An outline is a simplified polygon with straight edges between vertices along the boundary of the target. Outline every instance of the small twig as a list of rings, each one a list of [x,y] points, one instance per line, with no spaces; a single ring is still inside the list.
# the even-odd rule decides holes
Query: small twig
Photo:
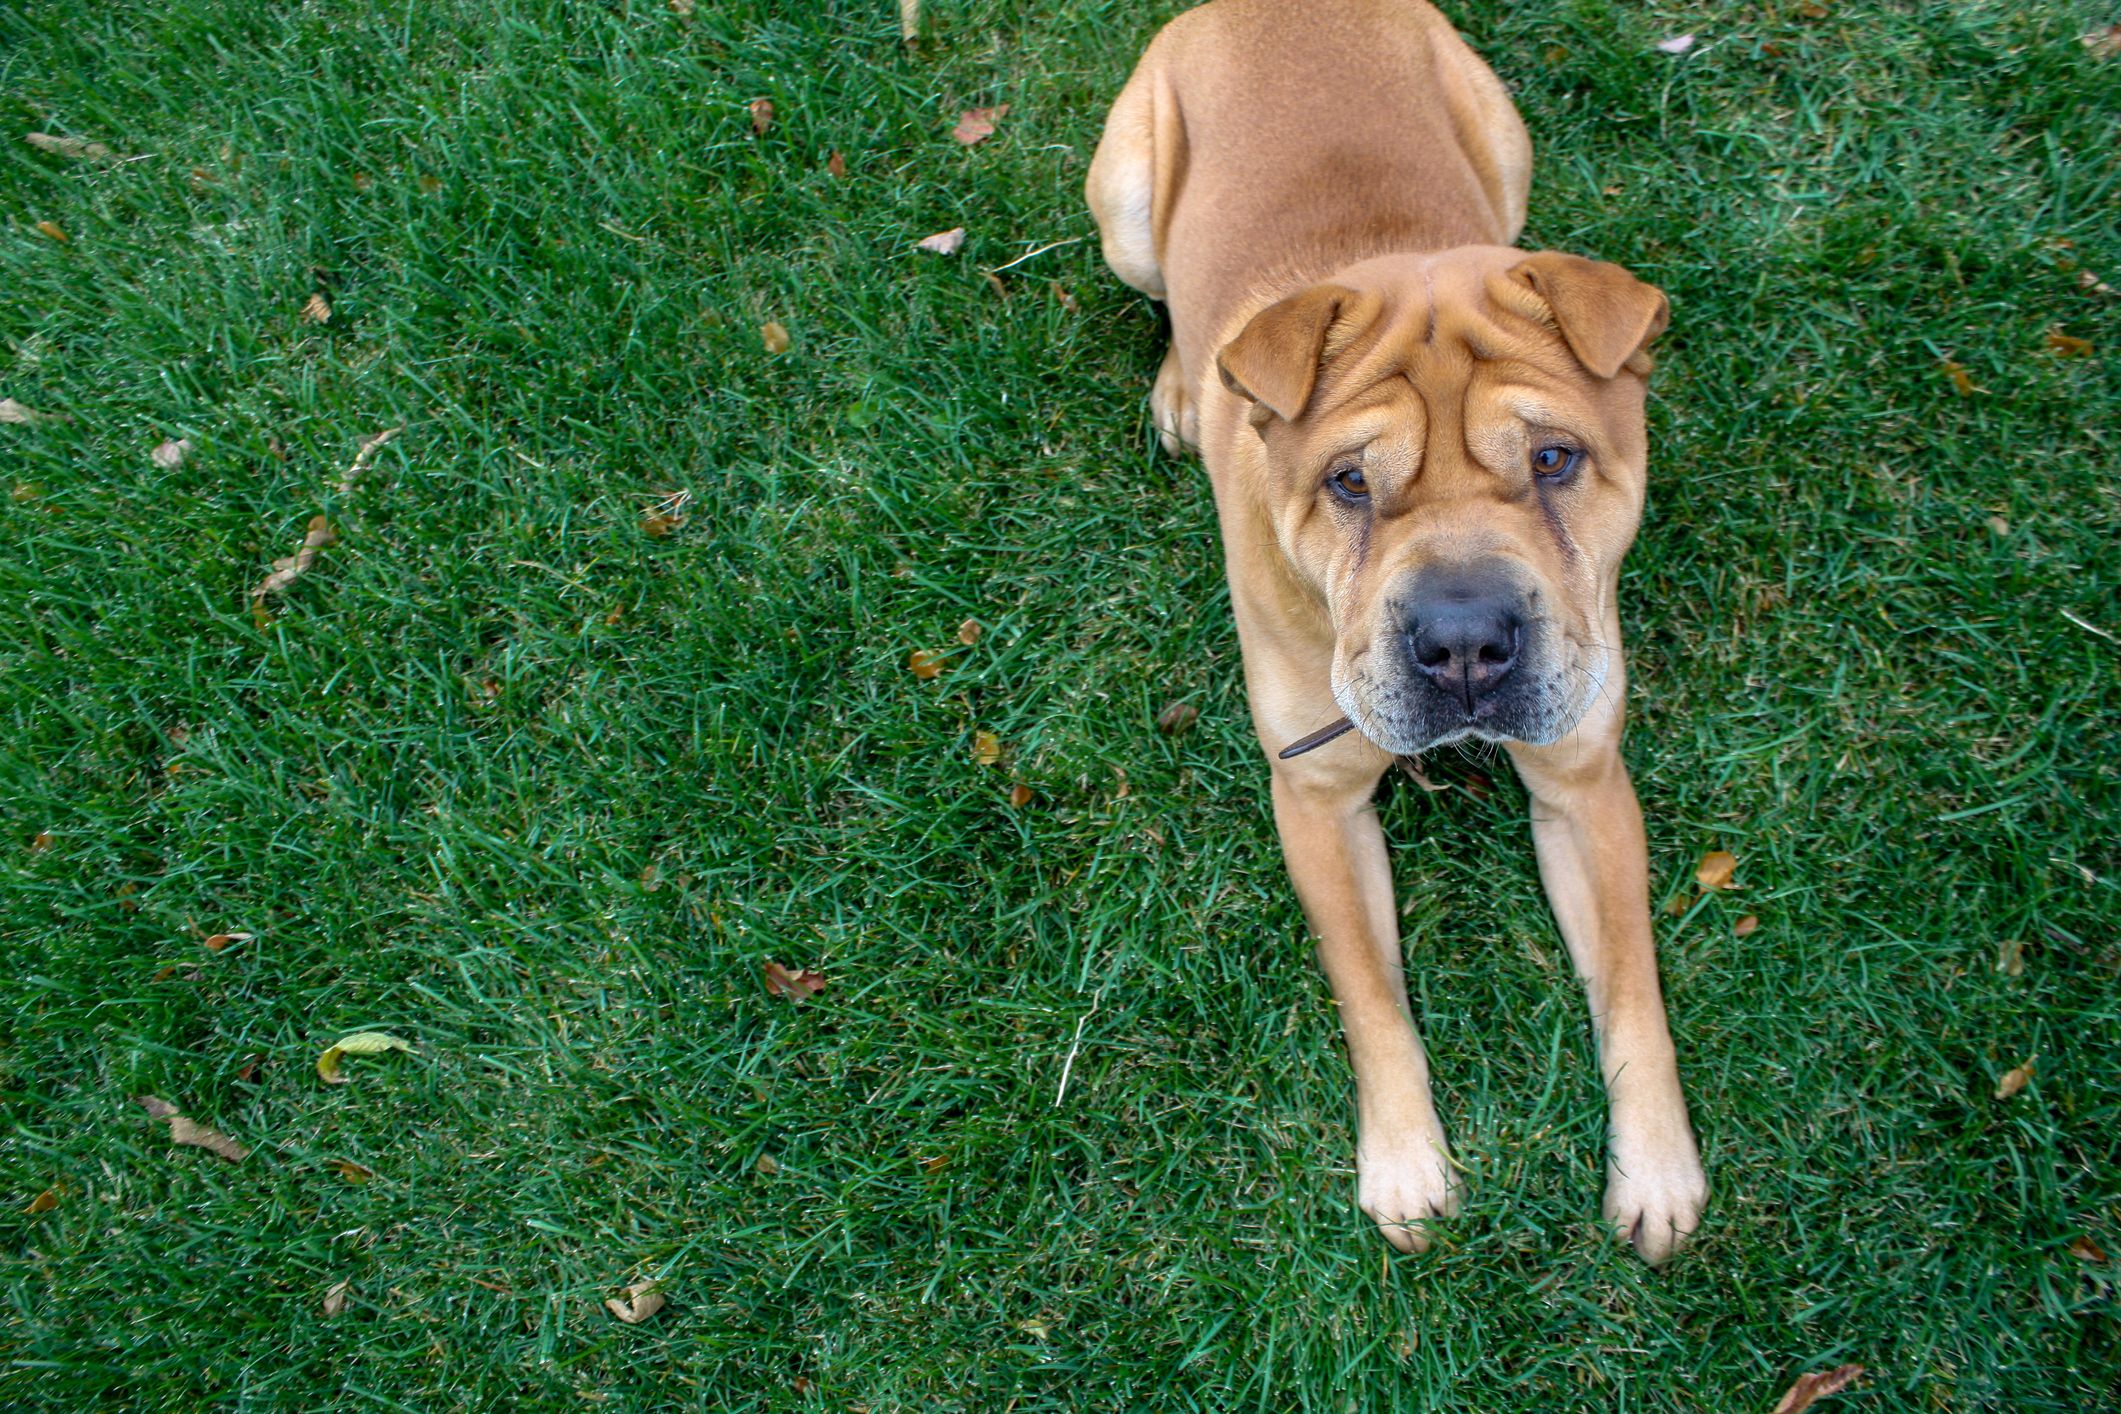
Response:
[[[1104,988],[1100,987],[1093,997],[1092,1007],[1078,1021],[1057,1090],[1054,1107],[1059,1108],[1064,1099],[1071,1075],[1073,1062],[1076,1057],[1085,1025],[1098,1009]]]
[[[2059,612],[2072,623],[2110,642],[2121,644],[2121,639],[2110,632],[2084,620],[2066,607]]]
[[[356,457],[339,482],[338,494],[342,496],[349,494],[358,478],[367,468],[377,451],[404,429],[402,425],[389,428],[365,440],[359,446]]]
[[[1038,255],[1054,249],[1081,242],[1085,237],[1077,237],[1047,244],[1031,251],[1003,265],[994,268],[989,273],[1000,273],[1023,263]]]

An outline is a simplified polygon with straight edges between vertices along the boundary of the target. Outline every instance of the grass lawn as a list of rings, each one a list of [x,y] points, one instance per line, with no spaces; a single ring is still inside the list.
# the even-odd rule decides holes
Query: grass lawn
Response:
[[[1698,1244],[1654,1274],[1598,1230],[1603,1110],[1582,999],[1536,882],[1520,790],[1494,755],[1430,760],[1450,791],[1386,788],[1415,1000],[1469,1190],[1438,1252],[1397,1257],[1354,1207],[1352,1083],[1270,824],[1202,471],[1157,453],[1143,403],[1162,339],[1154,310],[1104,272],[1079,188],[1106,104],[1171,3],[934,1],[910,53],[887,2],[292,5],[217,0],[87,6],[29,0],[0,19],[0,532],[0,1200],[0,1402],[57,1409],[1762,1410],[1805,1370],[1868,1367],[1837,1409],[2082,1411],[2121,1382],[2121,672],[2120,300],[2121,62],[2079,43],[2108,5],[1453,3],[1452,16],[1513,88],[1540,150],[1528,241],[1623,261],[1673,297],[1652,398],[1652,514],[1628,568],[1636,777],[1651,824],[1663,974],[1714,1195]],[[255,613],[251,590],[323,515],[337,540]],[[367,1027],[413,1042],[321,1082],[317,1052]],[[145,1094],[243,1142],[241,1162],[173,1142]],[[668,1307],[627,1326],[602,1303],[638,1278],[661,1279]],[[1695,899],[1694,862],[1712,848],[1737,856],[1737,890]],[[800,1006],[761,986],[767,960],[826,978]],[[1005,102],[994,136],[960,147],[958,112]],[[109,159],[32,147],[29,131],[107,143]],[[956,225],[970,234],[948,258],[913,243]]]

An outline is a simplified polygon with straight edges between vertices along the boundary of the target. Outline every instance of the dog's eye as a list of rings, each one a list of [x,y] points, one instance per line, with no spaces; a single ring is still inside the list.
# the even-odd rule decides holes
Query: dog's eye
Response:
[[[1359,467],[1349,466],[1336,471],[1331,478],[1331,483],[1342,496],[1349,499],[1366,499],[1369,494],[1365,475]]]
[[[1560,445],[1548,445],[1537,449],[1532,458],[1532,465],[1536,474],[1544,478],[1556,479],[1566,476],[1577,469],[1584,457],[1583,451]]]

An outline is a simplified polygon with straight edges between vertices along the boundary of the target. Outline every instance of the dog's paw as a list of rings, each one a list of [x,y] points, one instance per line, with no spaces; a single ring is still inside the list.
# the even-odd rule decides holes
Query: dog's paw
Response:
[[[1192,403],[1175,344],[1168,349],[1152,388],[1150,400],[1152,414],[1164,451],[1175,458],[1186,448],[1198,446],[1199,437],[1198,414]]]
[[[1361,1210],[1374,1221],[1390,1244],[1404,1252],[1424,1252],[1430,1244],[1425,1224],[1429,1219],[1454,1216],[1458,1210],[1458,1197],[1446,1148],[1440,1135],[1433,1139],[1412,1138],[1394,1145],[1358,1149],[1358,1197]]]
[[[1620,1237],[1631,1242],[1638,1254],[1652,1266],[1664,1264],[1699,1226],[1708,1196],[1706,1177],[1690,1132],[1655,1143],[1632,1143],[1617,1134],[1613,1141],[1603,1213]]]

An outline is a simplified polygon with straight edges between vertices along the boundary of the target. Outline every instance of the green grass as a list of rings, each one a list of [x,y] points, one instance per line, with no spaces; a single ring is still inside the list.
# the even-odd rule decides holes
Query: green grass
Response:
[[[1653,1274],[1597,1231],[1603,1113],[1581,998],[1537,887],[1517,787],[1496,759],[1441,762],[1492,793],[1387,791],[1415,995],[1470,1199],[1436,1254],[1392,1256],[1353,1205],[1351,1090],[1331,1008],[1273,841],[1202,472],[1156,454],[1143,403],[1161,339],[1155,313],[1102,270],[1078,187],[1106,104],[1169,5],[932,3],[915,53],[878,3],[272,5],[216,0],[92,7],[31,2],[0,13],[0,393],[51,417],[0,435],[0,936],[0,1397],[12,1408],[1758,1410],[1808,1368],[1869,1366],[1851,1410],[2087,1410],[2121,1382],[2116,1266],[2070,1253],[2080,1236],[2121,1254],[2120,626],[2115,411],[2121,302],[2079,287],[2080,268],[2121,287],[2121,67],[2077,43],[2107,9],[2051,4],[1618,5],[1455,3],[1451,13],[1514,89],[1540,149],[1529,241],[1625,261],[1674,299],[1653,396],[1652,514],[1628,571],[1636,767],[1662,906],[1711,847],[1738,855],[1740,890],[1658,918],[1673,1023],[1715,1196],[1697,1246]],[[321,512],[341,537],[259,625],[246,593]],[[170,1142],[134,1095],[157,1094],[254,1146],[240,1166]],[[365,1026],[417,1044],[318,1081],[316,1051]],[[666,1279],[668,1309],[621,1327],[600,1302],[639,1275]],[[137,161],[76,162],[23,144],[29,130],[93,137]],[[996,137],[967,151],[948,137],[959,108],[1009,102]],[[804,1007],[765,994],[766,959],[829,977]],[[364,480],[336,489],[362,438],[402,423]],[[683,490],[683,525],[651,537],[641,511]],[[947,260],[910,243],[962,223],[970,240]],[[934,682],[905,670],[914,648],[950,649]],[[1186,735],[1152,728],[1170,701],[1201,711]],[[1997,1078],[2033,1056],[2032,1085],[1998,1102]]]

